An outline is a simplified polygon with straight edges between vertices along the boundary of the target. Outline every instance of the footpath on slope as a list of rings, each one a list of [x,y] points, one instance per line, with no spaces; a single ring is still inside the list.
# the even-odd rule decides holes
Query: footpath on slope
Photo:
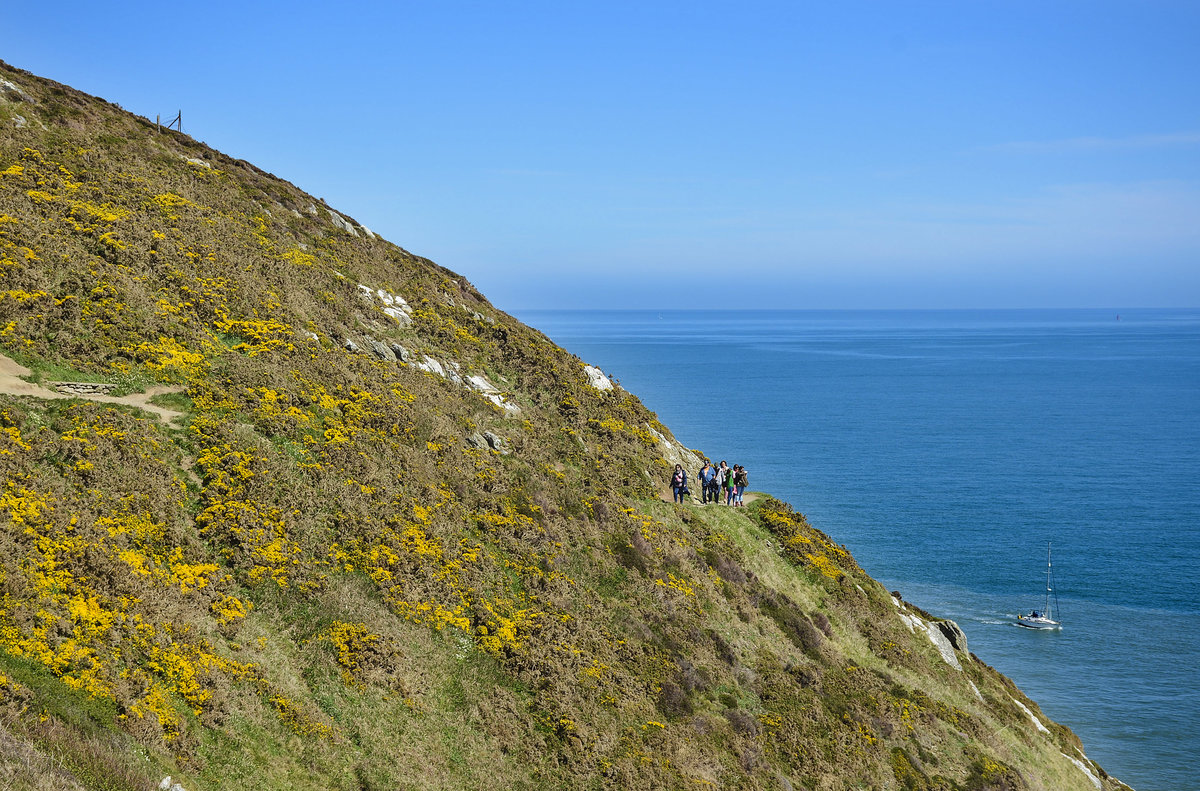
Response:
[[[154,414],[165,423],[169,423],[176,418],[182,417],[182,413],[150,403],[150,399],[156,396],[171,393],[182,392],[185,388],[181,386],[158,386],[150,388],[143,393],[115,396],[100,394],[68,394],[54,391],[21,379],[33,372],[6,356],[0,353],[0,394],[23,396],[31,396],[44,399],[61,399],[78,398],[100,402],[132,406]]]

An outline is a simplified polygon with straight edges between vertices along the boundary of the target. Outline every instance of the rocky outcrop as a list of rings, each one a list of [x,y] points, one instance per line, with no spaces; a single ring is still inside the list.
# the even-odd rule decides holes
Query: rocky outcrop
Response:
[[[936,622],[937,627],[951,644],[955,650],[965,654],[969,653],[967,645],[967,637],[961,628],[953,620],[945,620]]]
[[[372,353],[381,360],[387,362],[395,362],[397,358],[395,352],[387,345],[373,338],[368,340],[368,344]]]
[[[660,451],[664,460],[672,467],[676,464],[680,465],[691,474],[703,466],[703,460],[695,453],[681,444],[668,438],[651,425],[647,425],[647,429],[655,438],[658,442]]]
[[[380,310],[401,326],[409,326],[412,322],[412,308],[403,298],[383,289],[374,289],[362,284],[358,284],[361,299],[367,304],[375,306],[377,301],[381,306]]]
[[[331,210],[328,210],[332,224],[336,227],[351,234],[356,237],[359,235],[357,228],[343,217]]]
[[[961,671],[962,667],[957,654],[961,651],[969,660],[969,655],[966,651],[966,636],[954,621],[927,621],[916,614],[908,611],[899,598],[893,595],[890,600],[898,608],[900,617],[910,631],[924,633],[938,651],[942,659],[950,666]]]
[[[20,102],[33,103],[33,99],[21,88],[13,82],[6,80],[0,80],[0,99],[12,102]]]
[[[491,431],[475,432],[466,438],[467,444],[475,448],[483,450],[491,450],[503,455],[508,455],[511,451],[508,440],[498,435]]]
[[[594,388],[598,390],[605,391],[612,390],[614,386],[611,380],[597,367],[590,365],[584,365],[584,369],[589,379],[589,384]]]
[[[74,396],[107,395],[117,388],[117,384],[94,382],[49,382],[50,386],[58,392]]]

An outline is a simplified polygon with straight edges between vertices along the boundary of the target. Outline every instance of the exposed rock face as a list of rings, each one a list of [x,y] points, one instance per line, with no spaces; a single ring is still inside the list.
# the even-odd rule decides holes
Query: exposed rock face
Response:
[[[1088,779],[1096,790],[1102,789],[1102,784],[1100,779],[1087,764],[1080,760],[1062,753],[1063,757],[1072,762]]]
[[[359,235],[356,227],[334,211],[328,210],[332,222],[335,227],[347,232],[356,237]]]
[[[22,102],[33,103],[32,98],[22,89],[13,82],[6,80],[0,80],[0,99],[13,102]]]
[[[348,351],[353,353],[357,353],[359,351],[359,347],[354,341],[349,338],[345,338],[343,341],[343,347]]]
[[[671,440],[648,424],[647,428],[658,441],[660,451],[670,468],[679,463],[690,475],[703,466],[703,461],[693,452],[679,443]]]
[[[958,626],[956,622],[949,620],[940,621],[936,624],[938,628],[956,650],[965,654],[968,653],[967,638],[962,629]]]
[[[955,649],[963,652],[965,656],[970,656],[966,652],[966,636],[954,621],[929,622],[914,613],[907,612],[901,601],[894,594],[890,600],[900,610],[899,615],[909,630],[915,633],[919,631],[925,634],[947,664],[961,671],[962,667]]]
[[[411,354],[403,345],[394,342],[389,345],[397,360],[407,363],[411,361]]]
[[[585,364],[584,368],[589,378],[591,386],[598,390],[605,391],[612,390],[614,386],[610,379],[597,367]]]
[[[373,338],[368,340],[368,344],[373,354],[378,358],[384,361],[391,362],[396,362],[396,356],[393,350],[387,345]]]
[[[412,322],[412,309],[406,300],[383,289],[374,289],[362,284],[358,284],[360,298],[364,303],[374,306],[377,300],[382,304],[381,311],[401,326],[409,326]]]
[[[466,438],[467,444],[475,448],[495,451],[501,455],[508,455],[511,451],[508,441],[491,431],[475,432]]]
[[[423,355],[423,361],[414,363],[414,367],[443,377],[447,376],[445,370],[439,361],[427,355]]]
[[[502,455],[506,455],[510,453],[509,445],[507,440],[491,431],[486,431],[483,435],[489,447]]]

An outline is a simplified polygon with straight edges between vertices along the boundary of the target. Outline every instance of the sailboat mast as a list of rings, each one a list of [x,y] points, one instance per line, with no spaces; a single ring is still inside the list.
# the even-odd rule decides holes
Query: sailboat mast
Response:
[[[1052,591],[1051,580],[1051,542],[1047,543],[1047,572],[1046,595],[1046,603],[1045,607],[1046,617],[1052,619],[1053,617],[1050,607],[1050,595]]]

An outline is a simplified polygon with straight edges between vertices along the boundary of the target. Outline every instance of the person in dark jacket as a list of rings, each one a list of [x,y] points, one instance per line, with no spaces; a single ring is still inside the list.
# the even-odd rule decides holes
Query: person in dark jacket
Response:
[[[702,490],[702,503],[706,504],[711,500],[715,501],[715,494],[711,488],[711,483],[716,474],[715,468],[706,460],[703,466],[698,473],[697,478]]]
[[[684,502],[684,495],[688,494],[687,479],[686,473],[680,464],[676,464],[674,473],[672,477],[671,484],[674,502],[680,503]]]

